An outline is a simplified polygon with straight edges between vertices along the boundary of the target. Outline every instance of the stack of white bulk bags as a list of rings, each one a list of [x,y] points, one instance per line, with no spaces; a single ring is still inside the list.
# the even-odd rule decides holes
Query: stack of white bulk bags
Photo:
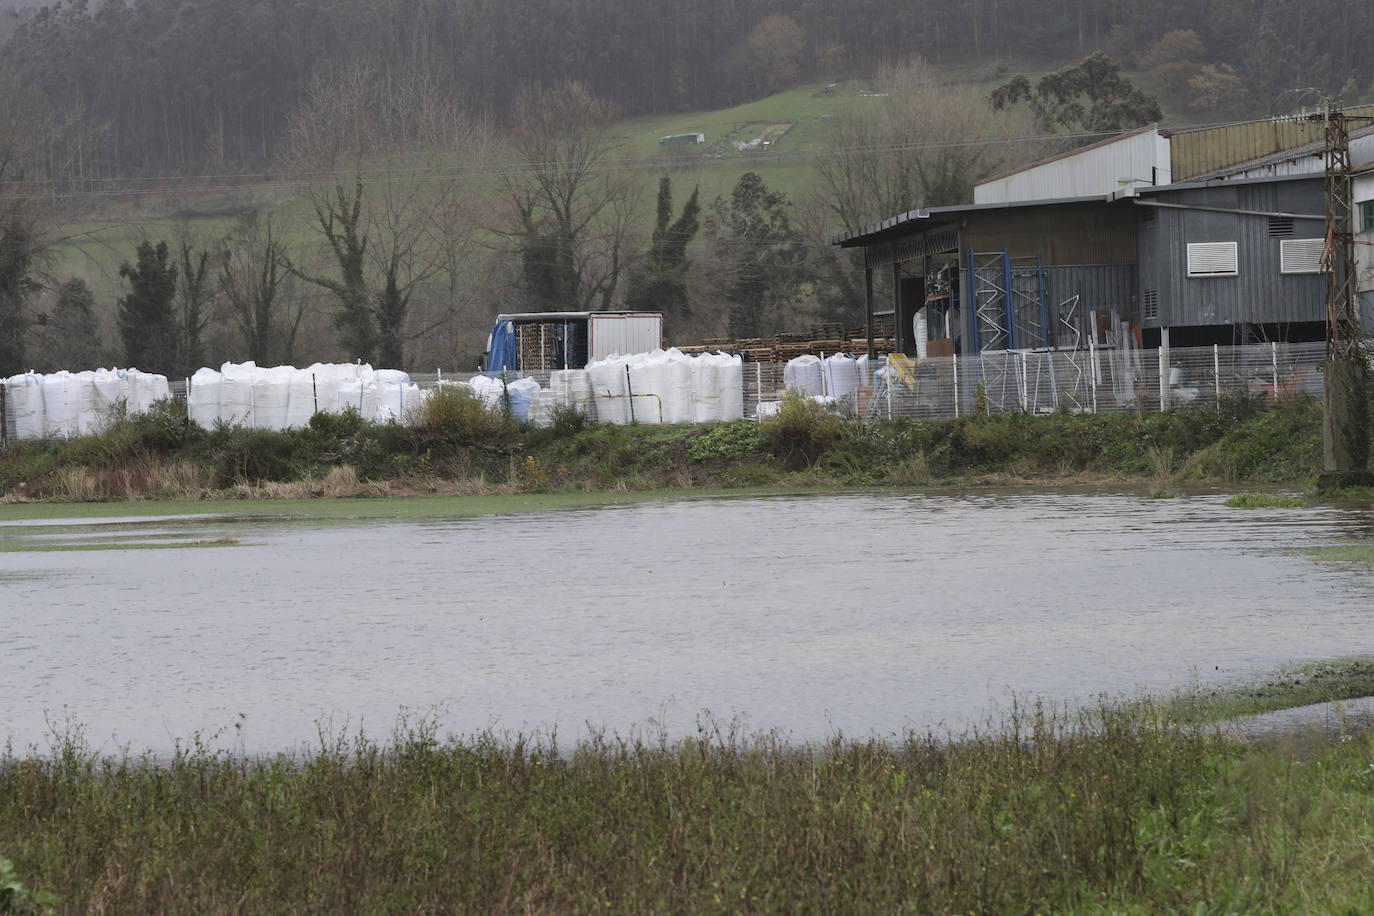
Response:
[[[538,427],[547,427],[552,423],[551,411],[560,404],[559,399],[560,395],[551,388],[542,388],[533,392],[530,400],[526,422],[530,425]]]
[[[187,395],[187,406],[188,420],[206,430],[213,428],[220,415],[220,393],[222,378],[221,373],[211,368],[199,368],[190,379]]]
[[[375,372],[379,403],[377,418],[379,422],[399,422],[404,420],[407,412],[416,406],[419,388],[403,370],[382,369]]]
[[[824,383],[822,375],[822,365],[819,357],[807,354],[795,358],[789,361],[784,368],[784,386],[787,390],[810,396],[816,396],[824,393]]]
[[[146,411],[158,400],[170,395],[166,377],[136,370],[98,369],[73,373],[67,370],[46,374],[28,373],[0,381],[7,390],[8,400],[7,413],[15,436],[22,439],[65,438],[102,432],[123,413],[134,414]]]
[[[560,406],[572,407],[590,415],[593,411],[591,401],[591,377],[586,369],[569,369],[567,370],[556,370],[550,373],[550,390],[555,394],[555,403]]]
[[[742,360],[739,356],[719,353],[697,356],[693,361],[694,375],[694,416],[697,423],[726,422],[743,418],[743,377]]]
[[[6,411],[8,420],[13,423],[13,433],[17,439],[38,439],[44,436],[44,417],[43,394],[41,384],[43,376],[33,373],[12,376],[6,382],[7,392]]]

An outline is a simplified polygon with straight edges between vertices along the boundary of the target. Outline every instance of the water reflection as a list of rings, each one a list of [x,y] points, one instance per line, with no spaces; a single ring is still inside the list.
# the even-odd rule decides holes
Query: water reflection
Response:
[[[99,550],[27,552],[16,537],[75,537],[68,529],[0,530],[1,688],[7,699],[1,731],[21,747],[45,741],[45,718],[69,709],[96,744],[165,749],[176,739],[223,728],[249,752],[295,748],[316,738],[318,722],[386,735],[403,709],[437,713],[447,730],[557,731],[575,739],[590,725],[624,732],[653,722],[674,737],[693,732],[701,710],[802,739],[963,727],[1011,695],[1064,698],[1161,690],[1264,672],[1288,662],[1367,653],[1374,589],[1367,576],[1310,560],[1295,549],[1347,538],[1368,523],[1364,513],[1325,508],[1249,512],[1224,508],[1221,495],[1152,501],[1139,496],[1032,491],[682,500],[535,515],[410,523],[312,524],[215,516],[101,526],[101,538],[165,536],[191,543],[233,538],[238,545],[190,550]]]

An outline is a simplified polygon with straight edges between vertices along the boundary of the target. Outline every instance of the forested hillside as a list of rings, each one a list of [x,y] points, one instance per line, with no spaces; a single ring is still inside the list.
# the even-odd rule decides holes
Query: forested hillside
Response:
[[[574,77],[626,115],[726,107],[805,79],[836,79],[919,54],[928,61],[1055,66],[1102,47],[1129,68],[1170,30],[1192,30],[1200,42],[1190,63],[1229,67],[1236,77],[1231,108],[1263,115],[1282,91],[1311,86],[1334,93],[1351,81],[1363,92],[1374,78],[1374,19],[1367,0],[1203,0],[854,0],[841,4],[816,0],[688,0],[676,4],[635,0],[138,0],[65,0],[31,15],[6,44],[2,57],[21,82],[38,88],[52,116],[52,166],[91,178],[271,161],[282,152],[285,123],[315,74],[346,61],[366,60],[391,73],[420,70],[448,84],[467,108],[505,120],[520,85]]]

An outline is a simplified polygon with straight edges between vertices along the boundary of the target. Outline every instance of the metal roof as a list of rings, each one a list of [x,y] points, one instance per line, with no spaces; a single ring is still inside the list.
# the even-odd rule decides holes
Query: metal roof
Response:
[[[907,211],[859,230],[855,230],[833,237],[830,244],[842,247],[854,247],[882,240],[906,230],[928,228],[908,225],[918,220],[928,220],[931,227],[954,221],[955,217],[967,213],[1000,210],[1025,207],[1091,203],[1109,203],[1132,196],[1119,191],[1106,195],[1094,195],[1081,197],[944,206]]]
[[[1217,178],[1175,183],[1166,185],[1125,187],[1109,194],[1082,197],[945,206],[907,211],[864,228],[832,237],[830,244],[848,248],[872,244],[911,231],[918,231],[953,222],[958,216],[969,213],[1019,208],[1095,203],[1109,204],[1134,198],[1172,192],[1211,188],[1280,182],[1321,180],[1322,176],[1318,173],[1224,180]]]

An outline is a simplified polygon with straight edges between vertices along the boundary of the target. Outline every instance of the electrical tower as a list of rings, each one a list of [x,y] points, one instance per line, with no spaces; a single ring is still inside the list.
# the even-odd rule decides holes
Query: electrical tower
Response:
[[[1326,353],[1323,434],[1325,471],[1340,474],[1363,473],[1368,462],[1371,418],[1367,384],[1367,368],[1361,348],[1359,316],[1355,287],[1353,195],[1348,127],[1352,119],[1329,103],[1323,112],[1308,117],[1322,121],[1325,129],[1326,235],[1321,264],[1326,278],[1327,306]]]
[[[1327,359],[1348,359],[1357,356],[1360,338],[1359,314],[1355,290],[1352,175],[1347,117],[1338,109],[1329,106],[1319,117],[1324,120],[1326,160],[1325,176],[1327,236],[1322,258],[1327,294]]]

